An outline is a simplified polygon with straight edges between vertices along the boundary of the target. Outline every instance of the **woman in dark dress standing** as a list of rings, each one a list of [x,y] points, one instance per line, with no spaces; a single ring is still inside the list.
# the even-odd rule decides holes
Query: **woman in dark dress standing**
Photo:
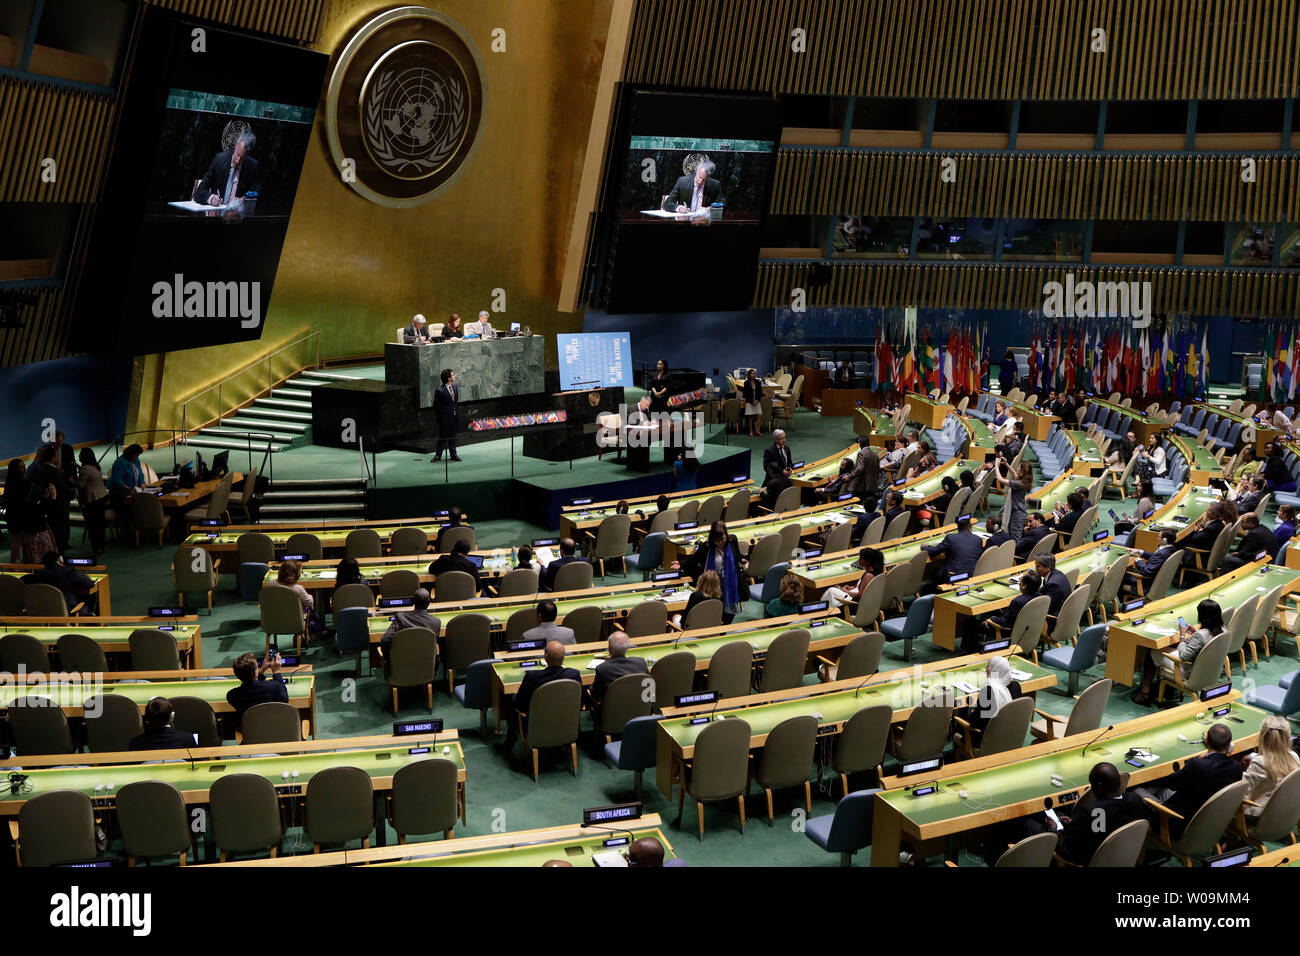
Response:
[[[715,571],[720,579],[724,607],[723,624],[730,624],[743,604],[741,589],[745,584],[742,578],[745,561],[740,554],[736,536],[728,533],[725,522],[719,520],[712,524],[707,538],[697,546],[696,550],[679,562],[673,562],[672,570],[682,570],[693,579],[697,579],[707,570]]]
[[[1008,394],[1015,385],[1018,374],[1017,363],[1012,349],[1008,349],[999,364],[999,382],[1002,396]]]
[[[668,412],[669,386],[669,375],[667,363],[663,358],[657,362],[655,375],[649,384],[649,393],[651,400],[650,412]]]

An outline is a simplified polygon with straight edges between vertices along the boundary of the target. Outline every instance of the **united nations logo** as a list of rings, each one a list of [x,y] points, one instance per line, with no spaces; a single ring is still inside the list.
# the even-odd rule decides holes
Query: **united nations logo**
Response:
[[[709,161],[709,157],[703,153],[690,153],[684,158],[682,167],[684,175],[690,176],[694,174],[696,169],[700,163]]]
[[[414,206],[429,200],[453,181],[472,155],[480,137],[486,93],[478,56],[462,30],[446,17],[425,7],[407,6],[384,12],[362,26],[340,52],[331,77],[327,100],[327,132],[332,156],[344,182],[371,201],[388,206]]]
[[[241,135],[251,130],[250,124],[240,119],[233,119],[224,126],[221,136],[221,146],[224,151],[233,151]]]

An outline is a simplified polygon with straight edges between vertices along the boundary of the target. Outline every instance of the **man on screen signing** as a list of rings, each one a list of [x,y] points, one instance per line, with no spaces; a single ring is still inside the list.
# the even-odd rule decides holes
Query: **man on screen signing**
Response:
[[[715,202],[720,201],[721,185],[717,179],[711,178],[716,170],[715,164],[707,160],[703,160],[697,165],[693,176],[683,176],[677,179],[676,183],[664,199],[661,208],[665,211],[674,211],[678,213],[695,213],[707,208]]]
[[[250,191],[257,191],[260,180],[260,171],[258,162],[247,154],[256,147],[256,136],[250,131],[245,129],[239,136],[233,149],[216,154],[204,178],[195,192],[196,201],[203,195],[203,201],[212,206],[225,205]]]

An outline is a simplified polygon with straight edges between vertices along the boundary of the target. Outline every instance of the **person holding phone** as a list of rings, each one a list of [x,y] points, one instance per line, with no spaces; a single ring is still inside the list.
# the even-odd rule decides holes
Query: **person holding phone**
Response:
[[[1197,609],[1198,627],[1192,628],[1183,618],[1179,619],[1179,643],[1168,649],[1178,657],[1184,680],[1190,676],[1192,665],[1197,655],[1207,642],[1225,631],[1220,604],[1212,599],[1206,598],[1199,603]],[[1151,684],[1157,673],[1171,675],[1174,664],[1163,658],[1158,663],[1155,655],[1148,653],[1143,665],[1143,679],[1139,690],[1131,697],[1135,703],[1147,706],[1151,705]]]
[[[252,653],[246,653],[237,658],[233,665],[234,675],[241,680],[241,684],[227,692],[227,701],[235,711],[237,729],[242,723],[242,717],[247,710],[257,704],[271,701],[288,702],[288,691],[281,674],[281,662],[278,649],[273,645],[260,663]]]

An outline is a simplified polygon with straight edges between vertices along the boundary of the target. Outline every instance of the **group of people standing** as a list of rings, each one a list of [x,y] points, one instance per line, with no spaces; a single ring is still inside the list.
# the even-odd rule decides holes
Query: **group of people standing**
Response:
[[[53,442],[42,445],[31,464],[16,458],[9,462],[4,489],[5,517],[12,540],[11,563],[39,564],[49,552],[63,553],[69,549],[71,528],[70,512],[72,499],[78,497],[95,556],[105,549],[105,515],[109,499],[104,477],[92,449],[83,447],[78,457],[59,431]]]

